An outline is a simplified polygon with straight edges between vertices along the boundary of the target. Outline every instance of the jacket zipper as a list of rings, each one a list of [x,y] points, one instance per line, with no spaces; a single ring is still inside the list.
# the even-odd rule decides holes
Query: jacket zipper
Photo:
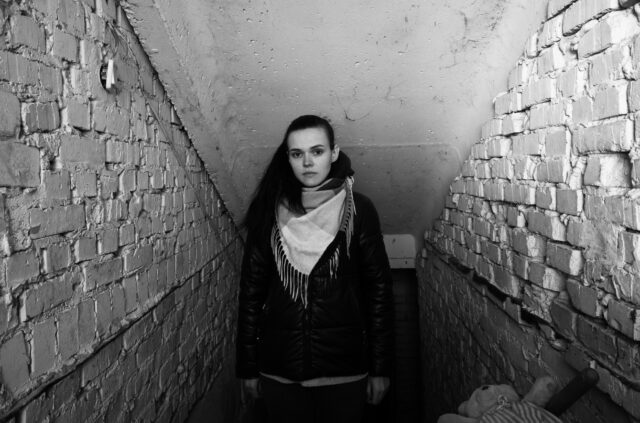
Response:
[[[310,306],[308,305],[304,308],[303,317],[303,373],[303,378],[308,378],[311,372],[311,350],[310,341],[311,319]]]

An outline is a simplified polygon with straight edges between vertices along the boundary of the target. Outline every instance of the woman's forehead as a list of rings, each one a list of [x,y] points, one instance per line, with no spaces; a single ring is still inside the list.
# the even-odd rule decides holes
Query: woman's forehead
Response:
[[[305,150],[319,146],[329,148],[330,144],[329,140],[323,128],[308,128],[294,131],[290,133],[287,140],[288,148],[290,150],[296,149]]]

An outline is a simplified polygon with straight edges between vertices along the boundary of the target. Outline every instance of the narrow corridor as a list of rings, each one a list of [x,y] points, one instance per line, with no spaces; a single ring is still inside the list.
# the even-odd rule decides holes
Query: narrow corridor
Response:
[[[0,421],[12,423],[147,422],[229,422],[259,420],[261,412],[243,407],[234,367],[240,269],[246,234],[240,226],[252,194],[289,121],[302,113],[322,114],[336,128],[336,144],[352,158],[356,189],[374,202],[385,238],[407,241],[391,254],[396,330],[393,385],[382,405],[367,409],[368,422],[436,422],[440,415],[453,412],[481,385],[505,383],[521,397],[545,375],[563,385],[585,369],[593,369],[600,381],[560,417],[567,423],[638,423],[640,411],[640,0],[494,0],[463,2],[362,0],[332,1],[295,0],[0,0]]]

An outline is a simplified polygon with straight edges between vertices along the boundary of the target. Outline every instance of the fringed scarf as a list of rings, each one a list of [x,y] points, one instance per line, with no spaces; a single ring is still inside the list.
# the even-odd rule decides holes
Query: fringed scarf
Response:
[[[353,178],[349,176],[343,179],[331,178],[314,190],[302,190],[302,203],[307,213],[301,215],[294,213],[283,204],[278,206],[276,221],[272,231],[271,244],[278,272],[285,289],[294,301],[301,301],[306,309],[308,302],[308,286],[310,273],[329,247],[333,248],[328,262],[331,280],[336,278],[340,254],[343,244],[348,257],[353,229],[353,221],[356,212],[353,197]],[[342,231],[345,242],[333,242]]]

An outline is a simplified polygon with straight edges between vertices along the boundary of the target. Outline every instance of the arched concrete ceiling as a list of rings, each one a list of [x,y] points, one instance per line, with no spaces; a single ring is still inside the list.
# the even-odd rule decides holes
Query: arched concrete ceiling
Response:
[[[356,189],[372,197],[379,210],[385,234],[411,234],[420,240],[423,232],[440,213],[450,184],[480,133],[481,126],[491,115],[493,96],[506,89],[507,76],[522,52],[526,39],[536,30],[546,11],[546,1],[540,0],[257,0],[130,0],[125,3],[126,13],[158,72],[200,154],[234,217],[241,216],[272,152],[281,141],[286,125],[298,115],[312,113],[328,116],[334,124],[339,145],[351,156],[356,172]]]

